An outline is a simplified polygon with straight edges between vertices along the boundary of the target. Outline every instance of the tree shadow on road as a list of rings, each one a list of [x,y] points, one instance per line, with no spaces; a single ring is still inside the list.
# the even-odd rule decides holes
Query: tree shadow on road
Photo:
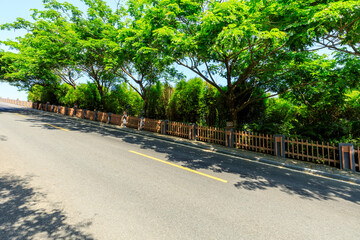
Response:
[[[67,218],[61,210],[57,209],[49,209],[39,208],[38,205],[41,204],[45,196],[37,192],[29,186],[30,177],[22,178],[14,176],[6,175],[4,176],[0,176],[0,239],[20,239],[24,240],[37,239],[93,239],[90,235],[83,233],[80,229],[90,225],[91,223],[78,224],[80,226],[73,226],[66,223]]]
[[[302,174],[286,169],[279,169],[279,168],[241,160],[228,156],[214,154],[195,149],[177,145],[151,138],[147,138],[107,128],[103,128],[69,118],[60,118],[55,114],[42,114],[39,112],[32,112],[24,111],[23,114],[36,115],[36,118],[28,120],[34,122],[34,127],[38,127],[54,129],[50,126],[39,124],[41,121],[74,131],[86,133],[97,133],[103,136],[109,136],[117,138],[127,143],[138,145],[144,149],[151,149],[159,153],[166,154],[167,160],[195,170],[210,170],[214,172],[224,172],[234,174],[240,179],[233,184],[238,189],[252,191],[276,188],[283,192],[293,195],[297,195],[304,199],[315,200],[334,200],[341,199],[358,204],[360,204],[360,188],[357,186],[313,176]]]
[[[280,169],[276,167],[256,163],[238,159],[228,156],[213,154],[203,151],[171,144],[149,139],[145,139],[141,137],[132,138],[123,137],[123,140],[129,143],[138,144],[145,149],[152,149],[158,152],[166,154],[168,160],[189,168],[201,171],[203,169],[210,170],[214,172],[221,172],[230,173],[238,176],[238,181],[233,184],[238,189],[251,191],[260,190],[266,190],[272,188],[276,188],[285,193],[299,196],[304,199],[315,200],[332,200],[341,199],[355,203],[360,205],[360,189],[359,187],[314,176],[303,174],[286,169]]]

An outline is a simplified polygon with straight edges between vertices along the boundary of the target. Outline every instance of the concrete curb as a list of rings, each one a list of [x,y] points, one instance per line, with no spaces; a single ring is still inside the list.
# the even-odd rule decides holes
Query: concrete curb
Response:
[[[271,165],[285,168],[312,174],[324,177],[352,183],[360,184],[360,179],[355,178],[341,175],[324,171],[312,169],[280,162],[279,162],[262,157],[255,157],[244,154],[238,153],[234,153],[214,148],[210,146],[203,146],[196,144],[191,143],[184,141],[178,141],[178,140],[160,136],[154,133],[150,132],[145,132],[141,131],[104,123],[75,117],[71,117],[66,115],[58,114],[61,116],[71,119],[88,123],[92,125],[117,130],[122,132],[126,132],[135,135],[144,136],[170,142],[173,142],[181,145],[194,147],[201,149],[209,150],[214,152],[242,158],[255,162],[259,162]],[[30,110],[36,111],[54,116],[57,116],[41,110],[34,109]]]

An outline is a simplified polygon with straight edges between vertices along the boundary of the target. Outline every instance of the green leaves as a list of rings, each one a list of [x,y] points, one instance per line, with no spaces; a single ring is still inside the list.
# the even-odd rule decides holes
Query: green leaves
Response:
[[[288,99],[293,106],[278,100],[279,108],[273,111],[275,115],[287,108],[293,114],[299,114],[302,105],[306,105],[309,112],[320,111],[340,110],[332,105],[341,103],[347,116],[358,114],[348,104],[358,106],[353,93],[359,86],[360,8],[358,0],[232,0],[227,1],[183,0],[129,0],[126,5],[115,10],[110,8],[104,0],[82,0],[87,7],[84,13],[70,3],[53,0],[44,0],[45,10],[33,10],[31,22],[20,18],[13,23],[1,25],[1,29],[28,29],[28,34],[13,41],[4,41],[18,53],[0,53],[0,77],[19,86],[30,87],[34,85],[59,85],[60,80],[73,87],[66,93],[72,95],[66,97],[69,103],[81,98],[77,90],[84,87],[76,83],[79,77],[84,76],[90,80],[91,86],[85,92],[92,94],[97,109],[124,109],[124,103],[115,102],[123,94],[128,94],[118,82],[124,82],[134,90],[132,94],[139,94],[143,100],[135,102],[143,106],[147,116],[164,116],[165,105],[159,108],[152,106],[159,103],[156,96],[163,99],[160,93],[165,86],[159,83],[182,78],[174,67],[183,66],[206,82],[207,86],[194,80],[186,84],[180,80],[178,92],[174,95],[172,109],[174,113],[184,113],[186,120],[205,114],[201,121],[209,116],[207,121],[218,124],[224,121],[220,114],[239,124],[251,119],[246,115],[258,116],[254,108],[262,108],[264,100],[278,94]],[[315,48],[327,48],[336,51],[333,61],[311,52]],[[200,113],[190,110],[192,103],[202,109],[210,103],[216,111],[207,109]],[[282,130],[290,132],[297,128],[295,120],[289,120]],[[118,86],[118,93],[108,94],[113,86]],[[307,113],[311,122],[321,117]],[[199,104],[198,98],[207,99]],[[333,119],[339,119],[338,115],[334,114]],[[142,112],[137,108],[136,113]]]

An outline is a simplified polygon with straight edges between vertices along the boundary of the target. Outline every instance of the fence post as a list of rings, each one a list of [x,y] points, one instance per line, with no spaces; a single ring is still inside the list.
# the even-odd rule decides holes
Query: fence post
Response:
[[[167,135],[168,127],[168,120],[162,120],[161,127],[161,134],[166,135]]]
[[[340,167],[342,169],[350,169],[355,172],[355,162],[354,149],[353,144],[349,143],[340,143],[339,146]]]
[[[189,140],[196,140],[196,124],[188,124],[189,130]]]
[[[233,148],[234,146],[234,129],[232,128],[226,128],[225,131],[225,146],[229,148]]]
[[[189,132],[189,140],[195,140],[195,134],[194,125],[196,124],[188,124]]]
[[[197,140],[197,132],[198,126],[195,122],[193,125],[193,140]]]
[[[141,117],[139,123],[138,130],[143,130],[144,123],[145,121],[144,117]]]
[[[94,121],[98,121],[97,120],[98,111],[94,111]]]
[[[111,117],[112,113],[108,113],[108,118],[107,123],[108,125],[111,121]]]
[[[277,156],[281,157],[285,157],[285,136],[283,135],[274,135],[274,155]]]
[[[73,117],[76,117],[77,111],[77,107],[75,105],[73,109],[74,109],[73,114],[72,118]]]

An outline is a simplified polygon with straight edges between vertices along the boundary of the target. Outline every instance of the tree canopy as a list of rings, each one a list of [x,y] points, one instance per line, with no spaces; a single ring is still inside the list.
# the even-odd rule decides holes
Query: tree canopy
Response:
[[[13,50],[0,52],[0,80],[30,90],[30,98],[39,101],[50,99],[66,105],[77,104],[89,108],[116,112],[127,111],[148,117],[162,118],[202,124],[223,126],[226,121],[233,121],[237,128],[251,128],[263,131],[281,131],[291,134],[311,134],[301,130],[313,125],[320,129],[329,118],[335,123],[345,123],[355,127],[359,112],[356,110],[359,87],[360,51],[359,35],[360,1],[348,0],[231,0],[226,1],[206,0],[129,0],[115,9],[110,8],[105,0],[82,0],[86,7],[82,10],[70,3],[53,0],[43,0],[45,10],[33,10],[31,22],[19,17],[15,22],[1,25],[1,29],[27,29],[27,34],[14,40],[2,41]],[[354,127],[343,130],[334,126],[334,134],[354,131]],[[184,73],[193,73],[198,77],[186,83]],[[327,55],[318,54],[320,49],[327,49]],[[282,111],[289,111],[290,115],[279,117]],[[179,68],[188,69],[183,73],[179,72]],[[321,136],[330,135],[321,130]],[[291,115],[296,115],[298,119],[293,119]],[[297,123],[302,120],[303,126]]]

